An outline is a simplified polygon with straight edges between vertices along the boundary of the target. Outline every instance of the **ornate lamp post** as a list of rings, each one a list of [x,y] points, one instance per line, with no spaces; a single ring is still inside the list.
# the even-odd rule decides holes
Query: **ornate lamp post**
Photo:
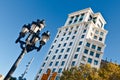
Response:
[[[42,36],[42,38],[39,37],[40,32],[45,26],[45,21],[43,20],[36,20],[38,21],[33,21],[32,24],[25,25],[27,24],[23,25],[21,32],[20,31],[19,36],[15,42],[16,43],[20,43],[20,46],[22,50],[21,53],[11,68],[4,79],[5,80],[11,80],[9,79],[13,76],[12,75],[20,62],[26,53],[31,52],[29,51],[35,50],[40,51],[40,49],[41,49],[44,44],[45,46],[45,43],[49,40],[50,36],[50,32],[48,32],[48,31],[43,33]],[[37,42],[39,42],[39,46],[36,46]],[[24,39],[25,38],[27,39]]]

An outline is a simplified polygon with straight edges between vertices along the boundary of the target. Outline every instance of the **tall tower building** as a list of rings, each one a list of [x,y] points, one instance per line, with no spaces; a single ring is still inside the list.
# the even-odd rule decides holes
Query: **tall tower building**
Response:
[[[90,9],[92,8],[88,8],[86,9],[85,9],[69,14],[64,26],[63,26],[59,28],[56,36],[52,44],[44,61],[41,67],[36,76],[35,80],[40,80],[42,75],[47,72],[48,67],[50,70],[51,68],[51,75],[53,72],[57,72],[57,75],[56,80],[61,75],[63,70],[69,68],[70,68],[73,66],[78,66],[89,63],[92,67],[99,68],[100,66],[100,65],[104,50],[105,46],[105,40],[107,32],[108,31],[104,29],[104,24],[105,26],[106,22],[102,16],[101,13],[95,13]]]

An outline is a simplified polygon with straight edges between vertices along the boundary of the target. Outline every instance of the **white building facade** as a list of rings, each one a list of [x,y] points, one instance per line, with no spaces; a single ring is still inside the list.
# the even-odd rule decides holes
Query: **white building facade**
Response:
[[[105,26],[106,22],[102,16],[101,13],[95,13],[90,9],[92,8],[86,8],[88,9],[79,10],[81,11],[74,12],[68,15],[68,17],[64,26],[60,27],[58,30],[58,32],[52,44],[44,61],[41,67],[36,76],[35,80],[40,80],[44,72],[45,74],[48,68],[51,69],[51,73],[56,72],[57,72],[57,78],[61,75],[63,70],[69,68],[73,66],[79,66],[83,64],[89,64],[93,67],[98,68],[100,67],[100,65],[104,50],[105,46],[105,39],[107,34],[107,30],[104,29],[104,24]]]

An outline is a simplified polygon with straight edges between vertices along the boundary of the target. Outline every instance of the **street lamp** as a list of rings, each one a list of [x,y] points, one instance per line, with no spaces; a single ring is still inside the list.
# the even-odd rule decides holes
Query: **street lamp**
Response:
[[[9,79],[13,76],[12,75],[20,62],[26,53],[31,52],[29,51],[35,50],[40,51],[40,49],[41,49],[44,44],[45,46],[45,43],[49,40],[50,36],[50,32],[47,31],[42,34],[42,38],[39,37],[40,32],[45,26],[45,21],[44,20],[40,20],[38,19],[37,21],[33,21],[31,24],[23,25],[21,32],[20,31],[19,36],[16,40],[15,43],[20,43],[20,46],[22,50],[21,53],[11,68],[4,79],[5,80],[11,80]],[[39,46],[36,46],[37,42],[39,42]],[[24,39],[25,38],[27,39]]]

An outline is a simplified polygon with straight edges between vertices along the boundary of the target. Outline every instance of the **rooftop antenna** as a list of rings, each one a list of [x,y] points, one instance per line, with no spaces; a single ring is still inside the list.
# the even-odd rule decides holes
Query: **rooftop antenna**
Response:
[[[23,74],[21,74],[21,80],[23,80],[23,79],[25,75],[26,73],[27,75],[28,70],[30,67],[30,66],[34,59],[34,57],[32,57],[32,58],[28,63],[26,66],[26,68]]]
[[[112,59],[110,59],[110,62],[112,62]]]
[[[106,56],[106,60],[107,62],[107,58]]]

